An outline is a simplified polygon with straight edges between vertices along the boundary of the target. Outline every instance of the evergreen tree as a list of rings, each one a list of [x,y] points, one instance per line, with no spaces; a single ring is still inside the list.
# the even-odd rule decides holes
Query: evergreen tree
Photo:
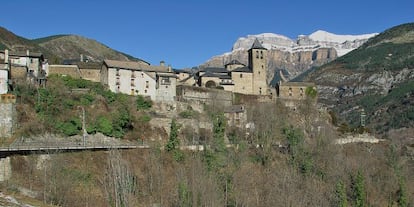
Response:
[[[406,191],[405,182],[404,178],[400,177],[399,182],[399,188],[397,192],[397,199],[398,207],[406,207],[408,206],[407,199],[407,195]]]
[[[178,131],[180,126],[176,123],[175,119],[173,119],[171,123],[169,139],[165,147],[166,151],[171,152],[173,152],[172,153],[174,160],[178,161],[182,161],[184,158],[184,154],[180,151],[179,146],[180,146],[180,142],[178,138]]]
[[[346,188],[344,183],[343,183],[341,179],[336,185],[336,189],[335,194],[336,198],[336,202],[335,206],[342,207],[346,207],[348,206],[347,201]]]
[[[357,207],[365,207],[366,201],[366,195],[364,181],[364,177],[361,171],[359,169],[356,176],[355,180],[354,178],[353,189],[355,205]]]

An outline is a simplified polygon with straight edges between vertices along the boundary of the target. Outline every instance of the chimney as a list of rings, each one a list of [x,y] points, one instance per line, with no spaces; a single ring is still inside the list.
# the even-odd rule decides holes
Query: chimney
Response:
[[[29,56],[30,55],[30,51],[28,50],[26,50],[26,55]]]
[[[172,72],[172,68],[171,65],[168,65],[168,72]]]
[[[160,61],[160,66],[165,66],[165,61],[161,60],[163,61]]]
[[[84,59],[83,54],[80,54],[80,62],[84,62]]]
[[[9,61],[9,53],[8,49],[5,49],[5,59],[4,61],[7,65]]]

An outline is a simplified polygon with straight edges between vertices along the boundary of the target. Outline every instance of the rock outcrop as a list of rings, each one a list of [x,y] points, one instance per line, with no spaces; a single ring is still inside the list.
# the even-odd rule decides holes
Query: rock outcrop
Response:
[[[304,35],[299,35],[296,41],[282,35],[266,33],[239,38],[234,44],[231,52],[216,56],[212,58],[200,66],[203,67],[221,67],[230,61],[235,59],[247,65],[247,52],[256,38],[261,42],[263,46],[269,50],[268,58],[269,80],[273,79],[273,73],[281,69],[287,71],[289,75],[289,79],[293,78],[307,70],[313,67],[322,65],[335,59],[338,57],[347,53],[361,45],[371,37],[377,34],[357,35],[337,35],[322,31],[318,31],[308,36]]]

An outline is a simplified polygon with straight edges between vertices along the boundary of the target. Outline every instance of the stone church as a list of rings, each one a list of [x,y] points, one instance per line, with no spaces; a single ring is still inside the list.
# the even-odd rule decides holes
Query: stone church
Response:
[[[256,95],[272,95],[271,91],[267,82],[267,57],[268,53],[267,49],[263,47],[261,43],[256,39],[248,51],[248,66],[245,65],[236,60],[233,60],[225,65],[225,68],[204,68],[197,71],[196,75],[196,85],[201,87],[220,88],[237,93]]]

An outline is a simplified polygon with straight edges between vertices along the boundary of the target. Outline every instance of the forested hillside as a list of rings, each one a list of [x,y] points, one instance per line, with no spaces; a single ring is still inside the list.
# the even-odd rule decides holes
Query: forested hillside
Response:
[[[245,103],[248,113],[248,119],[255,123],[254,130],[247,131],[229,126],[224,118],[222,108],[206,104],[204,113],[195,115],[188,111],[171,118],[170,133],[150,126],[147,121],[157,115],[151,103],[136,97],[114,94],[91,82],[55,76],[50,78],[46,88],[39,89],[22,86],[16,89],[21,127],[16,136],[40,136],[45,133],[64,135],[80,134],[80,105],[87,111],[88,133],[102,133],[122,140],[139,141],[143,134],[151,148],[120,151],[67,153],[53,153],[42,155],[15,156],[11,158],[13,172],[12,179],[3,184],[3,190],[33,197],[45,203],[61,206],[265,206],[408,206],[413,204],[414,165],[412,147],[392,139],[375,144],[367,143],[335,144],[335,140],[344,136],[331,124],[333,120],[329,114],[306,101],[295,110],[286,108],[281,102],[263,103]],[[207,149],[203,151],[191,151],[179,149],[186,141],[193,139],[191,131],[182,127],[176,120],[208,118],[213,126],[211,131],[204,133],[202,143]],[[162,137],[162,139],[149,140],[152,137]]]

